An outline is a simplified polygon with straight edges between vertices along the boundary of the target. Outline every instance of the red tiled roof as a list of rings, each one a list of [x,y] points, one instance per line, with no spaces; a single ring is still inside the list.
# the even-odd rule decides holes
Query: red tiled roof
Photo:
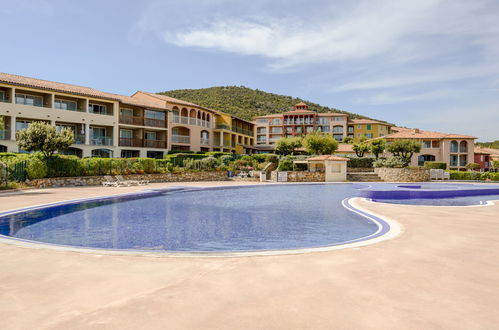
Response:
[[[191,106],[201,108],[205,108],[201,106],[190,102],[185,101],[171,97],[159,94],[146,92],[142,91],[138,91],[131,96],[136,98],[138,93],[142,93],[146,95],[161,101],[169,103]]]
[[[382,122],[369,119],[352,119],[348,121],[348,123],[355,124],[378,124],[390,126],[392,125],[385,123]]]
[[[164,109],[164,106],[155,105],[154,103],[136,99],[126,96],[104,92],[88,87],[56,82],[33,78],[10,74],[4,73],[0,73],[0,82],[11,84],[18,86],[45,90],[55,92],[59,92],[84,96],[104,99],[116,101],[119,101],[126,104],[139,106],[159,108]]]
[[[464,135],[456,134],[443,133],[430,131],[424,131],[416,129],[404,129],[397,132],[383,136],[383,138],[388,139],[476,139],[476,137]]]
[[[353,147],[353,145],[349,144],[339,144],[337,149],[336,152],[341,153],[352,152],[352,153],[354,152]]]
[[[475,146],[474,151],[476,153],[481,154],[498,155],[499,155],[499,149],[491,148],[487,148],[479,147]]]
[[[328,160],[333,161],[347,161],[350,159],[348,158],[335,156],[333,155],[320,155],[322,156],[317,156],[306,159],[309,161],[324,161]]]

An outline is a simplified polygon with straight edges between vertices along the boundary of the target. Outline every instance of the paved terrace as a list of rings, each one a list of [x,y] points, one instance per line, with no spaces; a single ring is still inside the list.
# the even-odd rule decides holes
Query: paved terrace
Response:
[[[397,219],[406,231],[395,239],[359,248],[296,255],[216,258],[184,257],[106,256],[73,252],[38,249],[0,244],[1,265],[0,276],[0,314],[2,329],[328,329],[499,329],[499,256],[499,205],[472,207],[430,207],[377,204],[359,200],[359,205],[378,214]],[[84,187],[25,191],[21,194],[0,194],[0,210],[50,202],[140,190],[145,187],[111,188]],[[191,184],[181,185],[226,185],[232,183],[213,183]],[[168,184],[151,184],[147,188],[168,186]]]

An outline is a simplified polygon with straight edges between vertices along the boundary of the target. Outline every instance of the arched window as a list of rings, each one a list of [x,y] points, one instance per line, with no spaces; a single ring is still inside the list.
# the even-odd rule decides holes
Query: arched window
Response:
[[[458,151],[458,142],[456,141],[451,141],[450,146],[450,152],[457,153]]]
[[[184,107],[181,111],[181,116],[186,117],[188,117],[188,110],[185,108]]]
[[[461,141],[459,147],[459,152],[463,153],[467,153],[467,142],[465,141]]]
[[[172,112],[173,116],[178,116],[180,115],[179,110],[177,107],[173,107]]]

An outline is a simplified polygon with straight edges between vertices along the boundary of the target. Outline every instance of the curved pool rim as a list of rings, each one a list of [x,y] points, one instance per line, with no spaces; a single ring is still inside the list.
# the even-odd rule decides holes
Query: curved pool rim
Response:
[[[103,255],[165,257],[233,257],[287,255],[311,253],[316,252],[324,252],[370,245],[393,238],[402,233],[403,228],[396,220],[370,212],[359,205],[358,200],[368,200],[360,197],[350,197],[343,200],[341,204],[346,209],[372,221],[378,228],[375,233],[355,239],[334,244],[308,248],[269,250],[243,251],[158,251],[127,249],[116,249],[81,247],[28,240],[4,235],[0,235],[0,242],[27,248],[32,248],[81,253],[86,254]],[[253,185],[216,186],[206,187],[176,186],[154,189],[148,189],[138,192],[109,195],[63,201],[32,206],[0,212],[0,217],[30,211],[43,209],[57,206],[112,199],[121,197],[152,196],[166,192],[204,190],[229,189],[237,189],[262,185]],[[304,184],[311,185],[338,184],[336,183],[324,183],[298,183],[286,184],[299,186]],[[268,184],[265,186],[274,186],[280,184]]]

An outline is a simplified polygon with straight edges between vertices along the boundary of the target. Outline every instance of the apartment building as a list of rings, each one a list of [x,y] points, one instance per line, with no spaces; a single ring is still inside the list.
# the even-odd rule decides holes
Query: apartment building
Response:
[[[466,165],[474,160],[474,141],[476,137],[464,135],[434,132],[415,129],[392,127],[392,133],[383,137],[389,143],[396,140],[414,139],[421,143],[421,151],[413,155],[410,166],[423,166],[425,161],[435,161],[447,163],[447,168],[453,170],[466,170]]]
[[[131,97],[149,102],[153,102],[170,110],[169,124],[171,128],[169,150],[176,150],[209,151],[219,151],[236,153],[241,154],[245,153],[249,154],[253,152],[254,148],[254,125],[253,123],[219,111],[202,107],[198,105],[162,95],[138,91]]]
[[[282,137],[300,136],[317,130],[331,135],[338,141],[342,141],[345,137],[349,137],[355,140],[359,140],[364,137],[368,139],[380,137],[389,134],[391,125],[377,121],[365,119],[349,119],[347,114],[339,113],[319,113],[309,110],[305,103],[301,102],[294,106],[294,110],[280,114],[275,114],[256,117],[254,120],[257,146],[261,148],[270,148],[276,141]]]
[[[69,128],[74,132],[75,142],[65,153],[85,157],[95,156],[102,157],[142,157],[161,158],[170,150],[212,151],[217,150],[232,152],[253,152],[250,147],[253,143],[253,123],[220,112],[204,108],[184,101],[143,92],[137,92],[132,97],[103,92],[92,88],[54,82],[8,74],[0,73],[0,152],[19,152],[15,139],[15,131],[27,128],[32,121],[43,121],[49,123],[58,129]],[[222,120],[228,123],[229,132],[221,135],[223,141],[227,140],[231,142],[225,147],[220,147],[220,136],[215,136],[218,131],[217,123]]]

